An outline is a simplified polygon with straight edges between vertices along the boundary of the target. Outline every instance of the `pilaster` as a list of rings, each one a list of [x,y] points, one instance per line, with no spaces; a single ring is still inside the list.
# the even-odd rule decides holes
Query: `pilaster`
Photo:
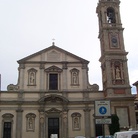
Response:
[[[63,74],[63,80],[64,80],[62,84],[64,85],[62,85],[63,89],[63,90],[67,90],[67,84],[68,80],[67,82],[68,79],[67,78],[68,74],[67,76],[67,71],[68,67],[67,66],[67,62],[63,62],[62,64]]]
[[[62,112],[62,122],[63,124],[62,133],[63,131],[62,136],[64,138],[68,138],[68,114],[67,110],[66,110]]]
[[[43,83],[45,82],[44,77],[45,76],[44,72],[45,74],[44,69],[44,64],[40,64],[40,97],[43,97],[44,95],[44,86],[47,86]]]
[[[39,127],[40,125],[39,130],[40,128],[39,134],[39,138],[45,138],[45,115],[44,110],[39,110]]]
[[[90,119],[90,113],[91,109],[90,111],[89,107],[87,107],[84,109],[85,121],[85,136],[86,138],[90,138],[91,136],[91,127],[90,122],[91,124]]]
[[[20,85],[19,87],[21,91],[22,90],[24,89],[24,73],[25,65],[24,64],[20,64],[19,69],[19,80],[20,78],[19,82],[21,83],[19,83]]]
[[[82,64],[82,76],[83,80],[82,78],[83,83],[82,81],[83,87],[83,89],[87,89],[88,81],[88,76],[87,72],[88,74],[88,69],[87,64],[83,63],[85,64]]]
[[[16,111],[17,115],[16,122],[16,138],[22,138],[22,124],[23,126],[22,121],[23,117],[22,116],[23,110],[20,108],[19,107]]]

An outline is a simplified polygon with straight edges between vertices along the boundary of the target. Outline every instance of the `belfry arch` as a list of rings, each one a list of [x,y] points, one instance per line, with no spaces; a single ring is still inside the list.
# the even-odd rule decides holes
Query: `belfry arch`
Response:
[[[110,7],[108,7],[106,13],[107,11],[107,19],[108,23],[116,23],[115,11],[114,8]]]

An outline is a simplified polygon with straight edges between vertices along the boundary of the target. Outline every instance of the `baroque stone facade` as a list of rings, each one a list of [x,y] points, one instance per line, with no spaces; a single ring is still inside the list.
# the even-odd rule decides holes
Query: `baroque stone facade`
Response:
[[[89,61],[86,60],[75,55],[56,46],[54,43],[49,47],[18,61],[19,67],[19,76],[17,85],[11,84],[7,86],[8,92],[0,91],[0,123],[1,127],[0,132],[0,137],[5,138],[27,138],[31,137],[36,138],[48,138],[52,137],[65,138],[73,138],[77,136],[83,136],[88,138],[97,136],[102,134],[103,129],[101,124],[95,124],[95,101],[103,101],[107,100],[110,101],[111,110],[111,114],[118,114],[121,129],[125,129],[127,127],[136,127],[136,123],[134,105],[134,98],[132,94],[128,76],[126,52],[125,51],[123,39],[123,30],[120,18],[119,5],[119,0],[99,0],[96,12],[97,12],[99,21],[99,37],[101,45],[101,56],[100,58],[102,74],[103,90],[99,92],[99,86],[96,84],[90,85],[88,79],[88,67]],[[108,126],[104,124],[105,134],[109,134]]]

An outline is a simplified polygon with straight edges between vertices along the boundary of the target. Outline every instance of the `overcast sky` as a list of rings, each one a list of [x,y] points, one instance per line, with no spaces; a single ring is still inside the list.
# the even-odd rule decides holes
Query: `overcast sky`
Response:
[[[100,90],[102,90],[102,81],[100,64],[99,60],[100,56],[100,45],[98,37],[98,20],[97,16],[96,11],[98,0],[0,0],[0,63],[1,85],[1,90],[7,90],[7,85],[12,84],[17,84],[18,76],[18,65],[17,61],[27,56],[51,46],[53,37],[55,40],[55,45],[87,60],[90,61],[89,66],[89,80],[91,84],[97,83],[100,87]],[[129,52],[128,57],[128,65],[130,80],[130,85],[131,85],[138,80],[138,66],[137,62],[138,48],[138,37],[137,33],[138,29],[138,15],[137,17],[138,9],[138,0],[121,0],[120,8],[123,27],[125,28],[124,33],[125,47],[127,52]],[[134,86],[132,90],[134,94],[136,91]]]

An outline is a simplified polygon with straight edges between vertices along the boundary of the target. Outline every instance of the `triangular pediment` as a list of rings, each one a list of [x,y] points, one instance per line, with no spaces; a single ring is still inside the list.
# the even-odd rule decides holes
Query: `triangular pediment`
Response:
[[[51,109],[45,112],[50,113],[58,113],[63,112],[55,108],[51,108]]]
[[[53,62],[78,62],[87,64],[90,62],[86,60],[67,51],[64,50],[54,45],[52,46],[51,46],[45,49],[33,54],[22,59],[18,61],[19,64],[30,63],[38,63]]]
[[[52,65],[54,66],[52,66],[48,68],[44,70],[47,72],[62,72],[62,68],[61,70],[59,67]]]

